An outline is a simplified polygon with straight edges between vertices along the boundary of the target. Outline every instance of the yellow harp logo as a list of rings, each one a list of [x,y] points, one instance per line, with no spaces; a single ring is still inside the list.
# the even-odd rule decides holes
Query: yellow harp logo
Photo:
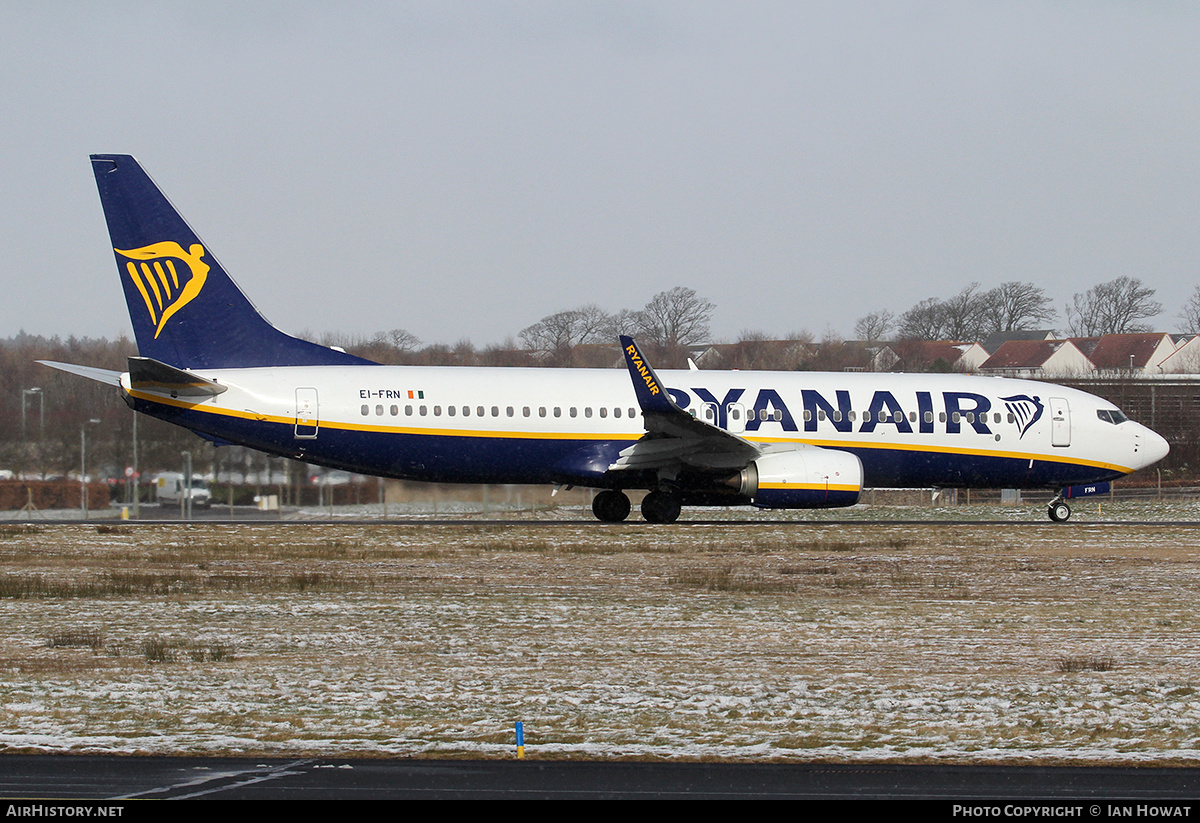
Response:
[[[119,254],[127,258],[126,269],[145,303],[152,323],[156,326],[154,338],[158,337],[168,319],[198,295],[206,280],[210,267],[202,261],[205,251],[201,244],[192,244],[187,252],[176,242],[166,241],[130,250],[113,249]]]

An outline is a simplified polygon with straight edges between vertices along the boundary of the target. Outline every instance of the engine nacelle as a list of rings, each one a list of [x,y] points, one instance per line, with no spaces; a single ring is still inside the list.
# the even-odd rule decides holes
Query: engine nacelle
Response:
[[[741,494],[751,499],[753,505],[763,508],[826,508],[852,506],[858,502],[862,486],[863,474],[861,462],[857,456],[849,452],[829,449],[811,448],[791,451],[768,453],[756,459],[731,481],[730,485],[737,484]]]

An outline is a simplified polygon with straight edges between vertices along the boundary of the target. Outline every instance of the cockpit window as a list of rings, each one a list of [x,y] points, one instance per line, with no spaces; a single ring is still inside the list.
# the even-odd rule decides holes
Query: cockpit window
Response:
[[[1115,409],[1101,409],[1097,411],[1097,415],[1100,420],[1116,425],[1118,425],[1128,420],[1127,416],[1119,410]]]

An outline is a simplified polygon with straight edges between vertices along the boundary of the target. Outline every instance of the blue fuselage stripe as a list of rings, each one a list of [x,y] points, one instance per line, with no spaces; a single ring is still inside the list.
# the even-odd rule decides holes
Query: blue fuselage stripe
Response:
[[[636,474],[606,471],[621,451],[637,438],[609,440],[399,433],[321,427],[315,439],[296,438],[294,425],[209,414],[136,399],[135,408],[170,422],[226,440],[315,464],[382,476],[435,482],[544,484],[565,483],[598,487],[638,487]],[[863,464],[864,486],[917,488],[935,486],[1029,488],[1051,488],[1112,480],[1123,473],[1091,465],[1017,457],[846,444],[838,448],[857,455]]]

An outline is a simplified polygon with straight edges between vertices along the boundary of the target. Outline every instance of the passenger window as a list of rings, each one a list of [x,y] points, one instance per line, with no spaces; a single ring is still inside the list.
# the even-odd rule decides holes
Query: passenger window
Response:
[[[508,406],[510,407],[506,407],[506,412],[507,416],[511,418],[512,417],[514,416],[514,407]]]
[[[479,417],[485,417],[485,407],[479,405],[476,410],[476,415]]]
[[[917,412],[913,411],[909,413],[909,423],[913,423],[917,422]]]
[[[426,416],[427,412],[427,407],[424,405],[420,405],[418,411],[420,416]]]
[[[592,407],[585,407],[584,412],[584,418],[592,418]]]
[[[456,412],[456,407],[452,406],[447,407],[447,412],[448,416],[455,416]]]
[[[553,407],[553,416],[556,418],[560,418],[562,413],[560,407]]]
[[[622,411],[620,407],[616,407],[615,409],[614,407],[614,417],[619,418],[622,416]]]
[[[599,407],[599,415],[602,419],[607,417],[607,407]]]
[[[433,408],[433,412],[434,416],[441,416],[441,406],[436,404]]]
[[[523,416],[527,418],[531,416],[531,412],[530,407],[526,406],[524,407],[523,408]]]
[[[499,407],[495,406],[491,407],[491,414],[494,418],[499,416]]]
[[[628,415],[630,418],[634,418],[637,416],[636,411],[634,408],[630,407],[628,411]]]
[[[390,408],[390,412],[391,416],[398,416],[399,411],[398,406],[392,405]]]
[[[543,417],[542,418],[546,417],[547,412],[546,407],[539,407],[539,417]]]
[[[369,406],[365,404],[361,406],[361,415],[365,416],[369,415]]]
[[[405,405],[405,416],[412,416],[413,412],[413,408],[412,405]]]
[[[383,405],[377,405],[376,408],[376,415],[378,416],[382,416],[384,412],[384,408]]]
[[[932,411],[925,411],[923,417],[925,423],[929,424],[933,423],[934,419]]]
[[[572,419],[573,418],[577,417],[577,408],[575,407],[570,407],[569,411],[569,415]]]

